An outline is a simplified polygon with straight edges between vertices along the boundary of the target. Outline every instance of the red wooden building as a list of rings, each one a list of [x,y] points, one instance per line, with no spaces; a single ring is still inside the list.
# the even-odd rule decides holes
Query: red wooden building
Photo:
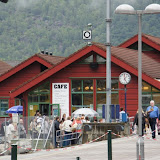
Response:
[[[0,116],[3,117],[7,116],[4,112],[10,107],[20,104],[24,106],[24,116],[33,116],[38,108],[43,114],[47,115],[51,114],[51,104],[60,104],[61,113],[71,114],[75,109],[83,107],[90,107],[102,114],[102,104],[106,104],[106,84],[105,80],[106,74],[106,47],[104,44],[96,43],[92,43],[92,46],[86,46],[67,57],[61,57],[39,53],[29,58],[13,68],[1,61],[0,66]],[[132,77],[131,81],[127,86],[127,110],[130,116],[135,115],[138,105],[138,77],[137,79],[138,71],[137,72],[138,64],[138,54],[137,50],[138,46],[138,37],[136,35],[120,45],[111,48],[111,59],[112,91],[111,98],[112,104],[120,104],[120,106],[124,108],[125,102],[124,90],[117,90],[125,88],[118,80],[120,73],[127,71]],[[159,83],[160,75],[160,38],[142,34],[143,48],[142,59],[143,63],[142,66],[143,75],[142,100],[144,111],[148,105],[151,99],[155,100],[157,106],[160,106],[160,81]]]

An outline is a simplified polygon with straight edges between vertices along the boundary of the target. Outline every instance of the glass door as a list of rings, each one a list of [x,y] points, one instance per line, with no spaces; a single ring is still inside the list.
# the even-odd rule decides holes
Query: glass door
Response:
[[[29,107],[29,116],[31,117],[35,115],[36,111],[37,109],[38,111],[39,107],[38,105],[34,105],[30,104]]]
[[[49,104],[39,104],[39,110],[42,116],[45,115],[45,116],[49,116],[50,114],[50,109]]]

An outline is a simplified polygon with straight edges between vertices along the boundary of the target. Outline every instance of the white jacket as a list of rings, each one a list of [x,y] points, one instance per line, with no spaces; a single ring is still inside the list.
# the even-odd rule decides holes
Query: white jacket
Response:
[[[63,125],[63,129],[67,132],[72,132],[72,130],[70,126],[71,126],[72,122],[71,120],[67,120],[65,121],[64,121]]]

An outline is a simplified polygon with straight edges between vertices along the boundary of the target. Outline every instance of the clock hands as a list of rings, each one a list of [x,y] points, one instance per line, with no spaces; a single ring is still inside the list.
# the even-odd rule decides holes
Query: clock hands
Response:
[[[124,73],[124,79],[126,83],[126,77]]]

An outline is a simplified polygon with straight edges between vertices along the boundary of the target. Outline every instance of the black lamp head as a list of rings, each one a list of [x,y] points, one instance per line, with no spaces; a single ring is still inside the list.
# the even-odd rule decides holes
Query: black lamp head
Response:
[[[0,0],[1,2],[6,3],[9,1],[7,0]]]

